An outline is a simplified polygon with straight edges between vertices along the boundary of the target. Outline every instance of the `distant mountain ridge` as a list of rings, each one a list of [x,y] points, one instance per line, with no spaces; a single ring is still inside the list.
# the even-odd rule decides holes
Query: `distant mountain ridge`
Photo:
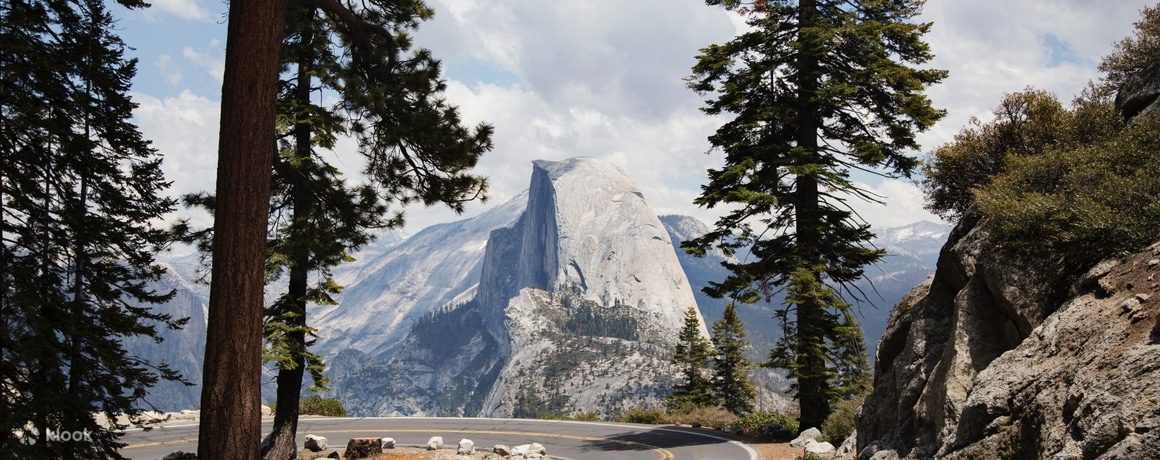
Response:
[[[654,216],[626,171],[596,159],[575,159],[562,162],[536,162],[529,190],[474,218],[428,227],[407,238],[386,235],[355,254],[356,261],[334,269],[336,279],[346,287],[336,306],[311,306],[309,321],[320,330],[315,350],[324,355],[335,393],[355,415],[439,414],[444,415],[528,415],[537,407],[590,409],[657,402],[671,385],[662,375],[672,344],[640,336],[673,337],[687,306],[696,304],[708,323],[719,319],[725,302],[702,294],[701,287],[724,278],[720,252],[698,259],[679,250],[679,243],[708,232],[707,225],[689,216]],[[949,227],[941,224],[921,223],[880,231],[875,243],[892,254],[866,272],[883,298],[860,311],[870,350],[886,324],[886,314],[901,295],[933,272],[933,261]],[[751,358],[763,360],[779,329],[771,317],[775,305],[754,304],[739,310],[753,346]],[[191,285],[195,256],[165,258],[183,281],[177,288],[205,301],[205,285]],[[581,326],[565,316],[582,314],[596,325],[612,318],[639,322],[636,338],[618,330],[595,331],[592,326]],[[621,373],[645,369],[658,376],[636,376],[637,385],[614,388],[614,381],[597,382],[599,373]],[[201,337],[200,347],[186,344],[171,353],[194,354],[198,366],[204,341],[204,324],[178,334]],[[586,376],[570,376],[552,365],[582,356],[602,356],[600,362],[573,362]],[[546,388],[523,377],[547,368],[557,382]],[[197,401],[197,387],[184,389],[190,395],[174,401]],[[570,400],[551,394],[566,391]],[[633,312],[631,320],[618,312]],[[617,353],[617,360],[602,358]]]
[[[877,237],[871,242],[874,247],[885,249],[888,254],[876,265],[866,267],[866,278],[854,284],[866,294],[865,302],[855,302],[856,315],[863,328],[865,341],[872,360],[875,346],[885,328],[890,310],[912,287],[922,282],[934,272],[940,250],[952,227],[946,224],[924,221],[905,226],[873,230]],[[728,299],[714,299],[700,291],[712,281],[721,281],[729,274],[720,264],[725,256],[718,251],[710,252],[706,257],[700,258],[684,253],[679,247],[679,242],[693,239],[708,232],[709,227],[693,217],[670,215],[660,217],[670,232],[681,264],[691,283],[695,286],[698,305],[707,322],[711,323],[720,319]],[[738,314],[745,326],[747,337],[752,346],[749,358],[762,362],[780,335],[780,326],[773,318],[773,311],[780,307],[782,297],[778,294],[770,303],[743,304],[738,306]]]

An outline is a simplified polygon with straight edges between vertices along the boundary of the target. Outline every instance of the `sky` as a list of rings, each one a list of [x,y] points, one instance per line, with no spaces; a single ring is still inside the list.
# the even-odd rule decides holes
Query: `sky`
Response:
[[[739,16],[696,0],[592,0],[565,2],[534,0],[426,0],[437,14],[414,33],[416,46],[426,48],[443,61],[447,100],[458,107],[466,124],[486,122],[495,126],[494,149],[482,157],[475,171],[490,178],[490,201],[471,204],[462,216],[443,208],[408,207],[405,233],[412,234],[429,225],[473,216],[509,199],[529,186],[532,161],[587,156],[610,160],[629,172],[656,213],[692,215],[711,225],[722,210],[700,208],[692,203],[707,180],[706,170],[723,165],[723,153],[711,150],[707,139],[725,120],[701,113],[704,97],[686,88],[682,78],[688,76],[700,48],[727,41],[745,27]],[[936,56],[929,66],[950,71],[949,79],[926,90],[935,105],[949,115],[918,138],[923,149],[912,153],[919,157],[950,141],[974,116],[985,121],[1004,94],[1035,86],[1069,102],[1091,80],[1099,78],[1098,63],[1117,41],[1129,35],[1142,7],[1152,3],[1144,0],[930,0],[918,20],[935,24],[926,38]],[[152,0],[152,7],[142,11],[114,10],[120,34],[139,62],[132,92],[136,104],[135,121],[164,157],[164,167],[173,195],[214,189],[220,93],[223,72],[227,2],[220,0]],[[865,176],[854,177],[866,188],[884,197],[888,205],[856,204],[856,209],[871,225],[884,229],[937,218],[924,210],[921,190],[914,182]],[[338,168],[352,175],[362,167],[353,142],[344,141],[328,154]],[[179,211],[206,226],[207,216]]]

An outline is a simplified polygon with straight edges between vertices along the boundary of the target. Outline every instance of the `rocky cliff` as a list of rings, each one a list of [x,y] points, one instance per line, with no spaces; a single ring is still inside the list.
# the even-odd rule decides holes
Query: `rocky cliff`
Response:
[[[859,458],[1152,458],[1160,447],[1160,328],[1157,324],[1160,259],[1160,245],[1122,259],[1106,261],[1082,276],[1063,272],[1059,261],[1026,258],[1005,250],[976,218],[967,217],[956,227],[942,251],[934,278],[916,288],[897,306],[878,345],[874,389],[862,407],[858,423]]]
[[[490,242],[480,286],[481,309],[503,313],[512,353],[483,406],[483,414],[499,416],[526,415],[536,404],[606,414],[634,405],[658,403],[670,389],[673,379],[667,363],[686,309],[698,305],[674,250],[668,233],[626,171],[610,163],[589,158],[579,158],[558,162],[537,161],[534,165],[527,211],[515,228],[493,231],[493,238],[521,240],[519,247],[498,244],[495,253],[509,252],[492,265]],[[490,279],[489,274],[516,273],[515,279],[503,276]]]
[[[489,234],[493,229],[511,225],[522,213],[528,198],[524,193],[474,218],[431,226],[406,239],[388,237],[355,254],[356,262],[342,265],[334,270],[336,281],[346,287],[336,306],[311,306],[309,322],[320,329],[316,352],[330,357],[344,350],[352,350],[381,359],[389,359],[401,344],[414,322],[427,313],[444,305],[463,302],[470,299],[479,280],[483,257]]]
[[[664,225],[656,218],[627,172],[609,163],[587,157],[557,162],[535,161],[524,211],[513,224],[491,231],[481,259],[474,299],[433,312],[417,322],[390,361],[377,363],[349,353],[334,360],[336,393],[357,413],[451,415],[536,416],[538,412],[595,411],[606,414],[630,405],[658,403],[673,384],[667,361],[686,309],[697,304]]]
[[[168,272],[151,286],[159,292],[174,291],[174,295],[168,302],[158,305],[137,305],[170,315],[174,318],[189,318],[188,323],[181,330],[172,330],[157,324],[157,331],[164,340],[159,343],[150,338],[138,337],[127,337],[123,339],[123,345],[130,355],[155,364],[166,364],[180,373],[193,386],[187,386],[182,383],[162,380],[148,391],[143,408],[170,411],[194,408],[199,406],[206,332],[206,320],[205,311],[207,300],[203,286],[187,282],[179,275],[186,267],[177,270],[172,264],[165,264]],[[195,257],[174,260],[196,266]]]

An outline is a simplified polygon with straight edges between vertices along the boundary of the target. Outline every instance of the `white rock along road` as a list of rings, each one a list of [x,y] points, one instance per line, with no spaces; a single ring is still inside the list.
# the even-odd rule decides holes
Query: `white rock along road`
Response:
[[[705,431],[678,427],[614,423],[516,419],[387,417],[342,418],[302,417],[299,422],[298,447],[302,446],[306,434],[325,436],[330,446],[343,448],[351,437],[392,437],[399,446],[424,446],[431,436],[441,436],[452,449],[461,438],[471,439],[479,450],[490,450],[495,443],[512,446],[534,442],[544,445],[552,458],[563,459],[657,460],[682,459],[757,460],[757,453],[746,445]],[[121,440],[129,445],[120,451],[122,455],[135,460],[159,459],[175,451],[196,452],[198,429],[196,422],[177,425],[161,425],[147,432],[139,429],[128,430]],[[262,422],[267,431],[273,422],[269,417]]]

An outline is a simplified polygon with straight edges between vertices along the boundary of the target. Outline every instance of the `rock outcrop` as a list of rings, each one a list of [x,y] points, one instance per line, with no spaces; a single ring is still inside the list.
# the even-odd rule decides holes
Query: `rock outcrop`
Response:
[[[517,225],[492,232],[478,292],[482,308],[502,308],[525,287],[547,291],[566,286],[578,287],[586,297],[605,305],[621,304],[642,312],[645,320],[658,332],[676,332],[683,320],[684,309],[696,305],[691,288],[673,249],[668,233],[626,171],[610,163],[592,158],[575,158],[559,162],[535,161],[526,210]]]
[[[1117,91],[1115,102],[1115,108],[1124,115],[1125,119],[1132,120],[1160,110],[1160,65],[1153,65],[1137,73],[1129,76]]]
[[[145,400],[151,407],[164,411],[176,411],[198,407],[200,398],[202,375],[202,359],[205,350],[207,298],[199,293],[199,287],[184,280],[179,271],[172,266],[166,266],[168,272],[150,286],[160,293],[173,291],[173,296],[168,302],[161,304],[139,304],[134,306],[151,309],[156,313],[170,314],[173,318],[188,318],[186,325],[181,330],[173,330],[158,325],[157,332],[164,340],[159,343],[150,338],[135,336],[121,338],[124,347],[130,356],[156,364],[164,363],[180,373],[184,379],[193,384],[188,386],[180,382],[161,380],[146,392]]]
[[[381,360],[389,359],[402,344],[413,324],[426,313],[448,304],[461,303],[472,298],[478,281],[488,235],[493,229],[511,225],[525,209],[527,194],[522,194],[474,218],[431,226],[404,240],[386,239],[356,253],[357,263],[342,264],[334,270],[336,281],[346,287],[337,306],[311,306],[309,323],[318,327],[319,339],[314,351],[332,357],[344,350],[354,350]]]
[[[626,171],[610,163],[590,158],[577,158],[559,162],[535,161],[524,210],[513,223],[492,230],[481,250],[476,286],[455,297],[462,300],[417,318],[388,360],[353,348],[339,353],[331,360],[334,389],[354,414],[429,415],[539,416],[538,411],[596,411],[606,415],[631,405],[659,403],[671,387],[676,373],[664,371],[687,308],[697,306],[691,287],[676,256],[668,234]]]
[[[672,384],[667,362],[686,309],[697,304],[668,234],[627,172],[610,163],[590,158],[577,158],[559,162],[537,161],[534,165],[527,210],[515,227],[494,231],[488,250],[479,289],[480,309],[503,314],[511,354],[482,408],[482,414],[497,416],[527,415],[529,404],[608,414],[635,404],[659,403]]]
[[[1105,262],[1079,278],[1065,271],[1059,260],[1034,260],[1007,252],[976,219],[967,217],[956,227],[941,255],[934,278],[914,289],[896,308],[877,350],[874,390],[862,407],[857,427],[859,459],[910,458],[1150,458],[1160,446],[1160,335],[1157,331],[1157,314],[1160,310],[1160,245],[1123,259]]]

